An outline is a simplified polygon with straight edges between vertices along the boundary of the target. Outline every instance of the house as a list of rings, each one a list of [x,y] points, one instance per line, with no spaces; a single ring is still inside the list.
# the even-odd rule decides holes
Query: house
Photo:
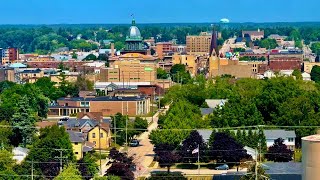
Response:
[[[13,159],[17,161],[18,165],[19,164],[25,159],[29,152],[29,149],[20,147],[15,147],[15,149],[14,147],[12,151],[13,155]]]
[[[227,101],[229,100],[225,99],[206,99],[205,101],[209,107],[209,108],[213,108],[213,109],[224,106]]]
[[[274,129],[272,130],[263,130],[264,134],[266,138],[266,143],[268,148],[272,146],[273,146],[275,140],[279,138],[281,138],[284,140],[284,144],[291,150],[294,150],[295,146],[295,140],[296,136],[295,131],[290,131],[279,129]],[[212,130],[197,130],[199,133],[203,138],[205,142],[207,142],[209,141]],[[234,130],[235,133],[238,133],[236,132],[238,131]]]
[[[60,122],[60,125],[63,125],[66,129],[68,131],[77,132],[79,137],[81,137],[85,140],[84,143],[89,144],[90,144],[89,147],[91,147],[95,149],[106,149],[110,147],[111,143],[111,135],[110,124],[109,119],[105,119],[98,121],[99,120],[89,119],[85,119],[89,116],[86,115],[82,117],[84,119],[69,119],[68,121],[64,122]],[[99,135],[99,130],[100,132],[100,138]],[[79,147],[76,148],[79,149]]]
[[[272,146],[273,145],[275,140],[279,138],[281,138],[285,141],[283,142],[287,147],[288,149],[293,150],[295,149],[295,140],[296,136],[295,131],[290,131],[278,129],[275,129],[271,130],[265,130],[263,131],[266,138],[267,146],[268,148]]]
[[[80,132],[71,131],[67,131],[67,132],[69,135],[70,140],[72,145],[73,151],[73,152],[75,155],[77,160],[82,159],[86,153],[93,150],[94,145],[90,143],[86,143],[85,138],[84,138],[82,133]]]
[[[106,149],[110,147],[111,145],[111,137],[110,124],[106,123],[101,123],[99,127],[99,125],[96,125],[95,127],[88,131],[88,141],[94,144],[94,149]]]
[[[98,121],[102,121],[103,120],[103,116],[102,112],[79,112],[77,115],[77,119],[85,119],[89,120],[90,119]]]

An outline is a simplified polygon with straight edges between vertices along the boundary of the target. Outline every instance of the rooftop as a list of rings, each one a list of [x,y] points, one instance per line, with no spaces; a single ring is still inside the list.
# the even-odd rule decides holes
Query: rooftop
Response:
[[[320,134],[314,134],[316,135],[311,135],[306,137],[300,138],[305,141],[320,142]]]
[[[68,98],[69,97],[62,98],[57,99],[59,100],[76,101],[138,101],[145,100],[145,97],[141,96],[129,97],[119,97],[107,96],[104,96],[100,97],[90,97],[86,98],[82,97],[78,97]]]

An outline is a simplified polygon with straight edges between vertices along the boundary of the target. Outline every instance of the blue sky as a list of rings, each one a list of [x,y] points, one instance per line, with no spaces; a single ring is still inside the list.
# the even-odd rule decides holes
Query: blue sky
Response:
[[[0,24],[59,24],[63,23],[72,24],[87,23],[91,24],[98,23],[108,24],[115,23],[130,23],[131,19],[130,15],[133,13],[138,23],[164,23],[187,22],[216,22],[223,18],[227,18],[234,22],[283,22],[320,21],[320,15],[319,10],[320,4],[320,0],[218,0],[129,0],[5,0],[5,2],[1,2],[1,12]]]

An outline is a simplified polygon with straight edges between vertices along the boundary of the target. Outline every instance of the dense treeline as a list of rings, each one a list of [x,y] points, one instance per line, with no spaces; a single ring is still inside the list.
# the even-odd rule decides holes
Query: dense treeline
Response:
[[[19,48],[21,53],[34,52],[42,54],[55,52],[58,49],[62,47],[67,47],[71,49],[78,49],[84,51],[88,51],[93,49],[97,49],[98,46],[103,40],[110,39],[114,40],[116,49],[123,49],[125,38],[128,32],[129,25],[116,25],[112,26],[102,25],[80,25],[34,26],[15,26],[0,26],[0,48],[15,47]],[[308,44],[313,41],[320,41],[320,27],[316,24],[305,24],[288,24],[284,25],[270,24],[243,24],[217,25],[217,28],[222,34],[219,44],[229,37],[241,35],[241,30],[253,30],[259,28],[265,31],[265,35],[266,37],[272,34],[276,34],[288,36],[288,40],[294,40],[298,42],[303,39],[306,44]],[[138,25],[142,35],[146,39],[151,37],[155,37],[156,41],[168,41],[176,38],[178,44],[185,44],[187,34],[194,35],[204,31],[211,31],[211,27],[210,24],[177,24],[165,25],[161,24],[151,25]],[[102,42],[101,47],[107,47]],[[81,39],[77,39],[77,37],[81,37]]]
[[[187,84],[174,86],[171,88],[164,99],[169,104],[171,103],[170,110],[159,119],[160,126],[165,129],[180,129],[233,127],[263,125],[274,126],[320,126],[320,112],[319,108],[320,104],[320,86],[316,83],[297,80],[291,77],[280,77],[262,80],[250,79],[236,79],[226,76],[206,81],[204,77],[200,76],[193,79]],[[199,107],[207,107],[204,99],[228,99],[228,101],[223,107],[215,109],[212,115],[203,118],[200,116]],[[179,144],[178,140],[171,141],[173,136],[184,138],[188,135],[183,135],[182,131],[176,131],[166,132],[166,130],[152,132],[150,138],[156,142],[160,139],[168,139],[167,143],[175,145]],[[295,130],[298,137],[309,135],[315,133],[316,128],[296,127],[297,128],[286,128]]]

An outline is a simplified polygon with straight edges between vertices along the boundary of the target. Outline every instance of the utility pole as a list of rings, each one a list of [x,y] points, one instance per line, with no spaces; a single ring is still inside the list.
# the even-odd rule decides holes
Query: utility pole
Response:
[[[258,159],[257,154],[257,149],[255,149],[256,158],[255,159],[255,180],[258,180],[258,164],[257,159],[258,161],[257,157]]]
[[[103,173],[102,175],[102,169],[101,154],[101,120],[99,120],[99,125],[98,123],[99,127],[99,149],[100,159],[99,157],[100,165],[100,174],[102,177]]]
[[[62,152],[65,151],[69,151],[69,149],[55,149],[55,150],[60,152],[60,157],[55,157],[55,158],[60,160],[60,172],[62,172],[63,168],[63,164],[62,160],[65,159],[69,158],[67,157],[63,157],[63,156]]]
[[[127,154],[128,152],[128,128],[127,130],[128,122],[128,117],[129,119],[128,114],[128,102],[127,100],[126,112],[127,116],[126,119],[126,144]]]
[[[34,169],[33,165],[34,167],[33,158],[32,160],[31,169],[32,167],[31,172],[31,180],[34,180]]]

